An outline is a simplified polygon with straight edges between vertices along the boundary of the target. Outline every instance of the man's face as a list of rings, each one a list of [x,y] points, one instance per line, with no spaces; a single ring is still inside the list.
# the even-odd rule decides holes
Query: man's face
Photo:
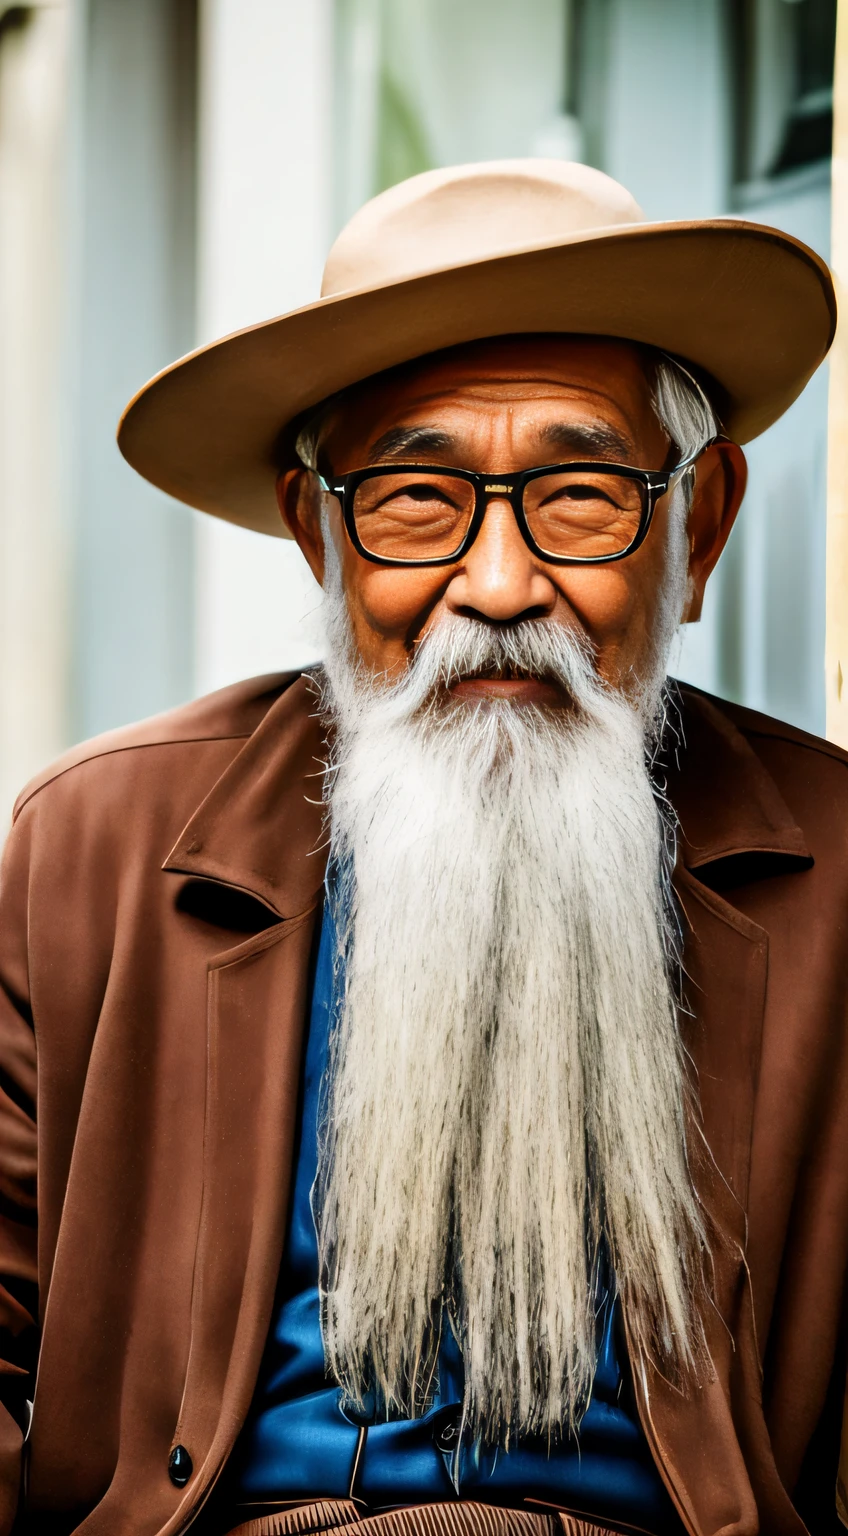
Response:
[[[665,467],[672,447],[654,411],[643,356],[634,345],[609,339],[526,337],[471,344],[378,377],[349,392],[322,432],[319,457],[338,475],[374,463],[431,462],[500,475],[577,456],[656,470]],[[384,567],[360,557],[346,536],[337,500],[329,499],[329,527],[339,555],[354,644],[369,671],[395,678],[406,669],[423,634],[449,613],[503,626],[521,619],[550,618],[582,631],[595,651],[599,675],[617,687],[643,675],[656,632],[673,550],[671,492],[660,500],[648,538],[632,556],[606,566],[555,566],[533,554],[525,544],[508,501],[492,498],[477,540],[462,559],[447,567]],[[744,461],[740,449],[724,445],[708,450],[700,462],[688,530],[690,597],[686,618],[698,617],[704,586],[727,537],[744,488]],[[280,478],[280,508],[319,580],[323,578],[324,557],[316,476],[294,470]],[[517,703],[563,703],[551,682],[529,679],[466,679],[454,686],[467,697],[499,696]]]

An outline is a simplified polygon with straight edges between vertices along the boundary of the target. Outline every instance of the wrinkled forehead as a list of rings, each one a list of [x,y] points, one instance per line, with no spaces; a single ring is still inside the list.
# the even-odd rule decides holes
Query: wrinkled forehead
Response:
[[[656,356],[653,350],[618,338],[553,335],[497,338],[465,344],[415,360],[353,386],[331,404],[322,423],[321,443],[346,457],[399,422],[459,411],[477,418],[525,407],[577,413],[612,422],[635,442],[659,429],[652,403]]]

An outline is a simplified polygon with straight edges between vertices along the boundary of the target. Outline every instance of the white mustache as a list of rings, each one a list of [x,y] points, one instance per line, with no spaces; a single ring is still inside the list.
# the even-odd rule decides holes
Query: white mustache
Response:
[[[425,714],[431,718],[454,684],[475,676],[501,676],[520,675],[543,678],[556,684],[577,704],[584,717],[593,718],[595,701],[600,707],[610,691],[596,671],[593,648],[583,633],[552,619],[524,620],[506,627],[451,614],[432,626],[417,644],[408,669],[398,680],[368,673],[361,664],[355,667],[357,691],[364,691],[380,725],[386,728]]]

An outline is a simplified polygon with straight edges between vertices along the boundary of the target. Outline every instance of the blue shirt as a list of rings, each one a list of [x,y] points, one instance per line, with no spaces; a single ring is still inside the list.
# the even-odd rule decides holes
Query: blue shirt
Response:
[[[372,1509],[466,1498],[519,1508],[528,1499],[640,1527],[661,1536],[683,1530],[650,1454],[633,1401],[617,1301],[611,1291],[599,1299],[599,1358],[591,1400],[581,1423],[579,1438],[549,1448],[546,1439],[520,1440],[508,1453],[457,1446],[463,1375],[461,1354],[450,1332],[440,1351],[438,1389],[431,1409],[419,1419],[357,1422],[342,1410],[340,1389],[326,1375],[320,1322],[317,1242],[309,1195],[316,1175],[319,1101],[334,1014],[336,941],[330,901],[326,901],[313,980],[309,1029],[302,1072],[301,1108],[291,1212],[274,1312],[251,1410],[228,1469],[229,1497],[246,1516],[293,1501],[356,1498]]]

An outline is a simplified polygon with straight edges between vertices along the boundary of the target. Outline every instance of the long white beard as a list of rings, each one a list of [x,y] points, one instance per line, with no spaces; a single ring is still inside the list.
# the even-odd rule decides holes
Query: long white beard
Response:
[[[514,1434],[573,1432],[588,1401],[596,1363],[597,1270],[606,1246],[635,1344],[679,1376],[697,1361],[704,1234],[686,1155],[687,1087],[669,970],[675,941],[666,888],[669,863],[661,815],[646,766],[646,710],[600,683],[585,649],[560,625],[536,620],[501,629],[459,618],[439,624],[426,636],[406,677],[392,685],[364,677],[353,660],[339,592],[331,596],[331,652],[324,688],[336,735],[329,802],[332,850],[352,876],[342,908],[347,975],[334,1039],[315,1199],[323,1290],[323,1327],[327,1362],[355,1405],[376,1393],[386,1410],[416,1415],[428,1404],[445,1317],[460,1338],[465,1374],[465,1423],[486,1442],[506,1444]],[[459,674],[507,664],[558,677],[575,702],[573,711],[448,703],[445,686]]]

